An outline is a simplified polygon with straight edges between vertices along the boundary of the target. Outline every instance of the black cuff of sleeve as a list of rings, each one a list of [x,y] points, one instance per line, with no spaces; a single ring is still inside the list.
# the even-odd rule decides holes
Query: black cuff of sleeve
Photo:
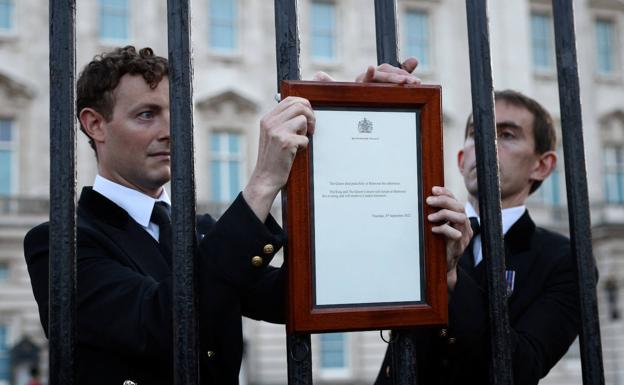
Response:
[[[276,253],[283,245],[285,241],[285,233],[270,214],[263,224],[248,205],[240,193],[232,204],[215,224],[213,228],[201,241],[199,245],[199,250],[201,257],[211,259],[225,280],[239,287],[253,285],[256,278],[260,277]]]

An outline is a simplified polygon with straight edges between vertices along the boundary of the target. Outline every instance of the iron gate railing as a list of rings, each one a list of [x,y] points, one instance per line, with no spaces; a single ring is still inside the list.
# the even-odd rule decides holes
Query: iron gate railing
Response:
[[[74,385],[74,352],[76,317],[76,232],[75,195],[76,181],[75,158],[75,0],[49,0],[50,76],[50,297],[50,385]],[[174,352],[175,384],[195,385],[199,383],[196,309],[197,297],[194,292],[193,240],[195,211],[192,100],[192,74],[190,28],[190,5],[188,0],[168,0],[168,24],[171,112],[174,281]],[[581,308],[580,343],[584,385],[604,384],[600,334],[597,308],[595,263],[592,252],[575,38],[573,0],[553,0],[558,80],[572,252],[577,261]],[[509,326],[503,285],[504,265],[499,182],[498,176],[492,78],[486,0],[466,0],[474,125],[480,127],[476,134],[477,165],[479,178],[479,208],[483,217],[483,252],[493,257],[487,259],[490,305],[492,356],[492,384],[512,384]],[[297,4],[295,0],[275,0],[277,80],[300,79]],[[385,62],[399,66],[395,0],[375,0],[378,63]],[[288,382],[293,385],[312,384],[310,335],[288,335]],[[415,384],[414,359],[414,342],[399,333],[395,347],[398,384]]]
[[[49,315],[49,358],[50,384],[74,384],[74,352],[76,317],[76,220],[75,198],[76,180],[75,157],[76,142],[75,103],[75,1],[51,0],[49,12],[50,69],[50,192]]]

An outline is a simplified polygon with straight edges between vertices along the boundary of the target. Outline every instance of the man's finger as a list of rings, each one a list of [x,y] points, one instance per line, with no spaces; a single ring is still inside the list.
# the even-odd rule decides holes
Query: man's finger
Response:
[[[446,209],[443,209],[428,215],[427,219],[431,222],[437,223],[438,222],[449,222],[453,224],[462,225],[467,223],[467,218],[465,213]]]
[[[295,105],[283,112],[283,118],[286,119],[286,122],[293,120],[297,123],[295,126],[290,129],[293,131],[300,135],[313,134],[315,126],[316,119],[313,111],[311,108],[303,107],[300,105]]]
[[[381,72],[389,73],[404,74],[408,74],[403,68],[394,66],[387,63],[382,64],[378,66],[378,71]]]
[[[292,156],[294,157],[298,152],[307,148],[309,140],[306,136],[298,135],[290,135],[285,143],[283,147],[289,149]]]
[[[374,79],[375,82],[379,82],[401,84],[415,84],[420,83],[419,79],[409,74],[408,74],[401,70],[401,73],[389,72],[380,71],[376,71]]]
[[[419,63],[417,59],[414,57],[409,57],[401,64],[401,68],[409,73],[411,73],[415,70]]]
[[[359,75],[356,79],[357,82],[375,82],[384,83],[407,84],[417,84],[421,83],[420,79],[410,74],[415,68],[417,64],[417,60],[414,58],[410,58],[400,67],[396,67],[386,63],[380,65],[376,67],[372,66],[368,67],[365,73]]]
[[[406,61],[407,65],[407,70],[402,63],[401,67],[397,67],[387,64],[383,64],[378,67],[377,71],[381,73],[386,73],[393,74],[402,75],[415,80],[419,79],[410,73],[416,68],[417,62],[410,59],[417,60],[414,58],[410,58]],[[411,71],[408,70],[411,69]]]
[[[442,186],[434,186],[432,189],[432,193],[435,195],[444,195],[448,196],[452,198],[455,198],[453,193],[449,190],[446,188]]]
[[[443,225],[437,226],[432,227],[432,232],[435,234],[443,235],[447,238],[453,240],[460,240],[462,237],[462,232],[446,224]]]
[[[305,136],[297,136],[297,137],[293,139],[293,141],[296,145],[297,149],[297,151],[300,151],[306,149],[308,145],[309,141],[309,139]]]
[[[364,72],[366,73],[361,74],[356,78],[356,82],[372,82],[374,78],[375,74],[376,71],[374,66],[368,66],[366,71]]]
[[[300,97],[290,96],[284,99],[273,108],[269,114],[276,115],[288,109],[293,105],[297,104],[301,104],[310,108],[311,108],[311,104],[307,99]]]
[[[322,71],[319,71],[315,73],[312,79],[314,81],[332,82],[336,80],[335,79],[326,73]]]
[[[305,119],[306,126],[311,127],[313,131],[315,120],[315,116],[313,110],[307,105],[299,103],[293,103],[286,109],[281,112],[276,118],[276,123],[278,124],[300,117],[306,118]]]
[[[442,195],[436,196],[433,195],[426,198],[426,203],[431,207],[442,209],[447,209],[452,210],[458,212],[464,213],[464,206],[458,201],[454,198],[446,195]]]
[[[307,133],[308,122],[308,118],[304,115],[299,114],[299,115],[294,116],[289,119],[281,124],[276,130],[276,135],[283,135],[286,137],[292,135],[303,136],[305,137]]]

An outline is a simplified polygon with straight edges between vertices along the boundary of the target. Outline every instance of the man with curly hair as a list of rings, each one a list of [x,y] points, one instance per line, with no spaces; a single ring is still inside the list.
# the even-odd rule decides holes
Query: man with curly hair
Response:
[[[77,213],[77,382],[86,385],[120,385],[127,381],[144,385],[170,385],[173,381],[172,354],[173,349],[171,252],[170,245],[170,200],[163,186],[171,179],[168,62],[148,48],[138,50],[129,46],[96,56],[82,71],[77,84],[77,113],[81,129],[87,136],[96,154],[98,170],[93,186],[84,188],[79,199]],[[274,322],[284,322],[284,271],[267,265],[285,241],[285,234],[269,213],[273,201],[287,180],[293,160],[298,150],[306,147],[315,125],[314,115],[309,102],[304,98],[288,97],[262,117],[257,162],[248,184],[218,221],[207,215],[198,217],[196,257],[199,299],[199,334],[201,383],[217,385],[237,384],[242,355],[242,316]],[[44,331],[48,332],[48,285],[49,223],[44,223],[31,230],[24,240],[25,256]],[[415,82],[404,69],[370,68],[365,81]],[[408,66],[413,70],[417,62],[411,61]]]
[[[77,213],[77,379],[80,384],[121,384],[128,380],[141,384],[172,384],[172,284],[169,224],[161,222],[158,216],[169,217],[170,200],[163,186],[170,180],[169,80],[167,59],[155,55],[149,47],[138,51],[130,46],[98,56],[84,68],[77,83],[77,114],[80,124],[96,154],[98,170],[93,186],[84,188],[79,199]],[[267,265],[284,242],[284,233],[269,213],[274,198],[287,179],[291,164],[298,148],[305,147],[308,141],[306,133],[314,130],[314,116],[307,99],[288,97],[262,119],[258,162],[248,185],[217,222],[209,216],[198,217],[198,240],[196,262],[198,271],[201,362],[202,384],[237,384],[242,352],[241,315],[276,322],[283,322],[283,275],[281,270]],[[48,223],[30,230],[24,242],[28,267],[43,326],[48,332]]]

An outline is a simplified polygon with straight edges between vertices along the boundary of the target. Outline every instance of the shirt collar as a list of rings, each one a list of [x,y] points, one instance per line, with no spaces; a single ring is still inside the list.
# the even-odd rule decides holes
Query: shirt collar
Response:
[[[144,227],[148,227],[150,220],[152,211],[155,202],[162,201],[170,205],[170,199],[164,187],[159,198],[155,199],[136,190],[126,187],[102,177],[98,174],[95,179],[93,186],[93,190],[101,194],[116,204],[123,209],[139,224]]]
[[[503,235],[519,220],[526,210],[526,205],[521,205],[513,207],[510,208],[502,209],[502,225]],[[480,219],[474,208],[469,201],[465,206],[465,211],[468,217],[476,217],[480,224]]]

